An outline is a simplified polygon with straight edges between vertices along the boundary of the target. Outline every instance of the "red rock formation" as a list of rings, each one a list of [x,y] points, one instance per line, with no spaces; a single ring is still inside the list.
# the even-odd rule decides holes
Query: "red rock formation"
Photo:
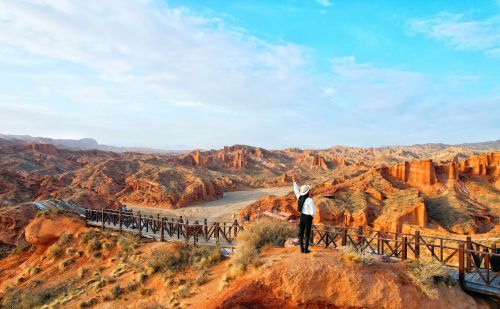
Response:
[[[325,161],[322,157],[318,155],[314,155],[313,157],[313,161],[312,166],[317,166],[323,169],[328,170],[328,167]]]
[[[24,205],[22,206],[14,207],[10,207],[0,208],[0,243],[3,243],[11,245],[17,245],[25,239],[25,228],[28,223],[35,217],[36,213],[36,208],[31,205]]]
[[[444,285],[437,285],[436,290],[437,294],[435,298],[431,298],[423,293],[421,287],[408,280],[402,280],[405,265],[401,263],[387,263],[377,262],[369,267],[348,261],[339,250],[322,252],[322,249],[316,249],[313,258],[298,252],[297,248],[275,248],[266,250],[263,254],[263,266],[252,270],[247,270],[244,275],[233,281],[227,288],[223,290],[207,305],[207,309],[226,309],[250,307],[255,308],[395,308],[415,309],[420,308],[448,308],[465,309],[479,307],[473,298],[464,292],[458,287],[448,287]]]
[[[263,152],[261,148],[256,148],[255,151],[255,155],[258,159],[259,158],[263,159],[264,157],[264,156]]]
[[[437,181],[434,165],[432,160],[422,160],[420,161],[406,162],[399,164],[394,165],[389,168],[384,168],[383,171],[394,177],[395,177],[403,181],[403,182],[419,186],[429,186],[435,184]]]
[[[199,150],[197,150],[192,153],[191,154],[192,160],[193,158],[194,165],[198,166],[201,165],[206,165],[208,162],[207,157],[201,154]]]
[[[42,153],[50,155],[57,155],[59,152],[57,148],[54,145],[50,144],[32,144],[28,146],[29,149]]]
[[[385,231],[393,231],[402,232],[403,226],[405,224],[416,225],[420,227],[425,227],[427,222],[427,212],[423,201],[419,201],[419,202],[412,205],[401,205],[400,211],[395,218],[391,217],[380,217],[374,221],[373,225],[375,229]]]
[[[239,149],[234,152],[234,158],[231,166],[230,167],[238,169],[241,168],[245,168],[248,164],[248,159],[247,154],[245,149],[243,148],[244,149]]]
[[[35,218],[27,225],[25,230],[26,240],[33,245],[48,245],[58,240],[62,234],[74,234],[86,230],[84,222],[80,218],[71,216],[57,216],[52,218],[42,217]]]
[[[458,165],[458,161],[457,157],[455,157],[450,161],[449,168],[449,172],[448,179],[455,180],[457,180],[459,177]]]
[[[498,175],[499,171],[500,159],[500,152],[493,152],[491,153],[485,153],[478,156],[469,158],[465,160],[459,164],[459,168],[460,172],[468,174],[487,176],[490,175]]]

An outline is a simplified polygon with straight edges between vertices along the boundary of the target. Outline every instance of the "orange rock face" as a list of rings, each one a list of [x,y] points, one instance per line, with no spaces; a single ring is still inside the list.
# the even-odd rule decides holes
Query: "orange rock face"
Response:
[[[465,160],[459,164],[459,168],[460,172],[467,174],[479,175],[486,176],[490,175],[495,176],[499,175],[500,156],[500,152],[494,152],[490,153],[486,153],[476,157],[472,157]]]
[[[291,249],[276,249],[263,257],[276,262],[267,264],[255,271],[249,272],[240,279],[235,281],[210,304],[208,308],[240,308],[247,305],[258,308],[404,308],[412,309],[423,308],[477,308],[476,301],[458,287],[450,288],[442,285],[438,289],[439,296],[435,299],[430,298],[408,280],[404,280],[401,274],[405,264],[399,263],[394,264],[378,262],[374,265],[368,267],[343,260],[341,252],[323,252],[316,250],[312,259],[306,255],[298,253],[295,247]]]
[[[420,160],[422,161],[410,162],[406,162],[392,166],[385,170],[388,174],[401,180],[406,183],[424,186],[429,186],[435,184],[437,181],[435,173],[434,164],[431,160]]]
[[[33,245],[47,245],[51,244],[59,239],[62,234],[74,234],[86,230],[84,222],[80,218],[63,216],[58,216],[53,218],[41,217],[37,217],[28,224],[25,229],[26,240]]]

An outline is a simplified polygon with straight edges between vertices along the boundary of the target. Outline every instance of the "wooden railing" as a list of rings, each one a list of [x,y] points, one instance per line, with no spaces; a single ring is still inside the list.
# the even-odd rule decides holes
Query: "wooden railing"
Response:
[[[449,267],[457,269],[459,283],[463,286],[467,281],[468,274],[477,273],[480,279],[480,284],[500,290],[497,279],[499,274],[493,271],[490,261],[493,257],[500,257],[495,251],[494,245],[490,247],[473,241],[468,237],[464,240],[441,237],[420,235],[419,230],[411,234],[395,232],[384,232],[365,227],[348,227],[317,225],[313,225],[311,239],[312,245],[335,248],[346,246],[350,246],[360,250],[367,250],[372,253],[402,260],[425,258],[434,258]],[[231,247],[236,245],[235,240],[238,234],[243,228],[237,221],[231,222],[209,222],[205,219],[201,220],[191,220],[181,217],[146,216],[139,213],[126,212],[111,210],[101,210],[85,209],[86,223],[96,226],[135,233],[144,236],[152,237],[160,241],[173,240],[196,244],[210,244]]]
[[[311,241],[314,245],[329,247],[351,246],[359,250],[367,250],[372,253],[402,260],[425,258],[433,258],[447,266],[458,270],[458,280],[462,286],[466,281],[466,274],[476,272],[480,279],[477,283],[492,287],[500,290],[497,279],[499,274],[493,271],[490,261],[493,256],[499,258],[500,254],[495,253],[496,246],[488,246],[474,242],[468,237],[464,240],[431,236],[422,236],[418,230],[413,234],[409,234],[393,232],[383,232],[364,227],[343,227],[319,225],[314,225],[312,230]]]
[[[239,232],[243,229],[236,220],[233,222],[209,222],[205,218],[201,223],[198,219],[190,221],[182,216],[178,218],[154,216],[150,215],[146,216],[139,213],[126,212],[111,210],[101,210],[85,209],[86,222],[90,224],[121,231],[128,231],[137,234],[152,237],[160,241],[171,239],[180,240],[197,244],[203,243],[210,244],[215,244],[225,246],[234,246],[234,242]]]

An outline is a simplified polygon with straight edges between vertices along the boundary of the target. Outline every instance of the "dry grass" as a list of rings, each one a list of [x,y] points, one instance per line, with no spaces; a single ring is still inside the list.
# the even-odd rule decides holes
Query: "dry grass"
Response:
[[[47,249],[47,254],[49,258],[55,258],[61,255],[61,254],[63,250],[59,244],[57,243],[55,243]]]
[[[74,281],[70,280],[69,282],[64,282],[60,284],[51,286],[44,286],[39,289],[31,290],[33,289],[16,289],[8,293],[4,298],[2,304],[2,308],[17,309],[24,309],[40,307],[49,303],[60,296],[68,294],[74,286]]]
[[[349,246],[342,248],[343,258],[346,260],[353,262],[357,264],[361,264],[366,266],[371,265],[375,263],[376,259],[367,249],[363,250]]]
[[[249,226],[242,232],[238,234],[236,251],[233,256],[232,259],[233,268],[238,268],[244,271],[250,263],[252,263],[259,254],[261,248],[269,245],[282,247],[288,237],[296,234],[296,228],[285,222],[278,221],[267,219],[259,219]]]
[[[448,285],[455,285],[454,279],[452,279],[447,269],[443,265],[442,263],[434,259],[419,259],[417,260],[410,260],[405,262],[406,268],[404,271],[404,275],[424,292],[429,298],[436,299],[438,295],[437,283],[441,282],[445,283]]]
[[[171,270],[176,271],[182,270],[187,266],[192,266],[199,270],[214,265],[222,259],[222,256],[220,252],[220,248],[211,246],[173,246],[169,244],[163,244],[152,251],[148,260],[148,266],[152,268],[154,272],[166,272]]]

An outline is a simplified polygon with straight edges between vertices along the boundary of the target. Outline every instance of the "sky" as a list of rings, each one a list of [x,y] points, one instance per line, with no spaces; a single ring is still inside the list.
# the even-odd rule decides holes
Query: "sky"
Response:
[[[455,144],[500,139],[500,0],[468,1],[368,1],[345,0],[221,1],[105,0],[101,1],[51,0],[0,0],[0,134],[21,134],[57,138],[95,138],[102,144],[117,146],[135,146],[167,149],[220,148],[225,145],[245,144],[275,149],[291,147],[322,148],[338,145],[369,147],[436,142]]]

